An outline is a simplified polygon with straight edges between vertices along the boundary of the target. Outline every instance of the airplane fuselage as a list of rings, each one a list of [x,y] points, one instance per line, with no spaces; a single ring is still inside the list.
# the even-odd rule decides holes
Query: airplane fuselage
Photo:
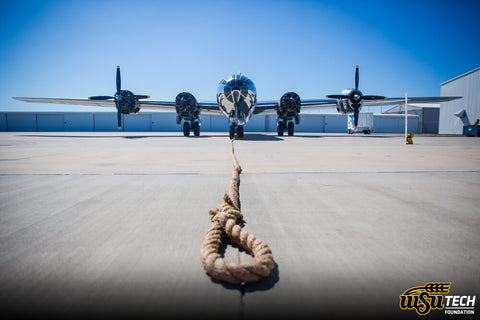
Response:
[[[252,81],[247,77],[241,74],[232,74],[220,81],[217,92],[217,102],[221,111],[229,120],[229,122],[235,125],[242,125],[248,122],[248,120],[252,117],[256,102],[256,89]]]

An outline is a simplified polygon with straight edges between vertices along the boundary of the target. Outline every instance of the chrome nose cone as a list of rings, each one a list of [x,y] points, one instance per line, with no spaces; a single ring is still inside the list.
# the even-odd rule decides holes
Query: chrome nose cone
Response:
[[[236,88],[231,88],[233,89],[232,91],[233,101],[234,103],[238,103],[240,101],[241,97],[241,92],[239,88],[238,87]]]

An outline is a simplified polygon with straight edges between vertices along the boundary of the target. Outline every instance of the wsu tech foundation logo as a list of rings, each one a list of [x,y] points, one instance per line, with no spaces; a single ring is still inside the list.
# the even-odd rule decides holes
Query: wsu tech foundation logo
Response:
[[[402,294],[400,296],[400,308],[404,310],[410,310],[414,309],[419,315],[426,315],[431,311],[445,309],[445,314],[467,314],[474,315],[475,302],[476,296],[453,296],[447,295],[450,290],[451,283],[447,282],[430,282],[423,286],[413,287],[407,290]]]

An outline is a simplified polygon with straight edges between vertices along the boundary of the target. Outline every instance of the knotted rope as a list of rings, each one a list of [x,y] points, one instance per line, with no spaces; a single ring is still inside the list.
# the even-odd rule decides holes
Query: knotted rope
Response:
[[[214,278],[234,284],[250,283],[259,281],[263,278],[268,277],[271,271],[274,267],[274,262],[272,252],[266,243],[258,239],[253,235],[243,230],[239,224],[243,220],[243,216],[239,208],[239,176],[241,172],[241,168],[235,155],[233,144],[234,140],[231,140],[231,154],[233,159],[234,167],[231,181],[228,193],[224,195],[223,204],[217,209],[209,211],[213,224],[210,229],[206,232],[201,250],[201,260],[206,271]],[[242,247],[249,253],[253,255],[253,262],[236,264],[230,262],[226,262],[219,253],[219,250],[225,235],[234,243]]]

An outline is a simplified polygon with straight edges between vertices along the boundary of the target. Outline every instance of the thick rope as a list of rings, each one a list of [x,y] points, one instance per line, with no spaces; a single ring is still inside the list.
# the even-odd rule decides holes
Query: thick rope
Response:
[[[233,160],[234,167],[232,177],[228,194],[224,195],[223,204],[217,209],[209,211],[213,224],[210,229],[206,232],[201,250],[201,260],[206,271],[214,278],[234,284],[250,283],[258,281],[269,276],[270,272],[274,267],[274,262],[272,252],[266,243],[258,239],[253,235],[243,230],[239,224],[243,220],[243,216],[239,209],[239,176],[242,171],[234,152],[233,141],[231,139],[231,153]],[[225,261],[219,253],[222,242],[226,235],[234,243],[242,247],[249,253],[253,255],[253,262],[236,264]]]

